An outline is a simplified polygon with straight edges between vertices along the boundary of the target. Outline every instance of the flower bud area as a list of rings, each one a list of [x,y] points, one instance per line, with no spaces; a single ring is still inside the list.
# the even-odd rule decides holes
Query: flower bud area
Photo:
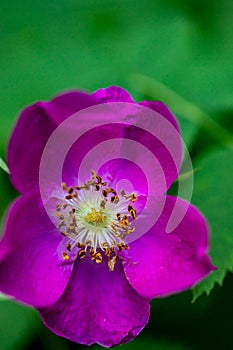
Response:
[[[65,194],[63,202],[56,205],[56,210],[55,215],[59,221],[57,227],[59,231],[66,239],[66,250],[61,252],[63,261],[70,261],[70,256],[73,249],[76,248],[77,252],[75,259],[83,259],[87,254],[98,264],[102,262],[104,254],[107,258],[109,271],[114,271],[117,259],[118,253],[124,249],[128,249],[125,239],[130,233],[134,232],[133,221],[137,219],[137,214],[133,204],[137,199],[135,192],[127,194],[122,189],[118,195],[115,189],[109,187],[95,171],[91,171],[91,178],[82,185],[68,188],[65,183],[62,183],[62,187]]]

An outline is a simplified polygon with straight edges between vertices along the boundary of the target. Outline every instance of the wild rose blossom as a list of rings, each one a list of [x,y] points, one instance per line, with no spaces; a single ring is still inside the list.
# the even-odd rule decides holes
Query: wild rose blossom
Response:
[[[37,309],[45,325],[58,335],[79,343],[89,345],[96,343],[108,347],[132,340],[145,326],[149,318],[150,302],[152,298],[165,296],[182,291],[191,287],[210,272],[214,268],[207,255],[208,241],[208,228],[205,220],[198,210],[180,198],[163,195],[178,175],[178,169],[167,149],[157,138],[136,126],[110,122],[90,130],[81,136],[69,151],[64,163],[62,181],[56,184],[49,178],[53,176],[50,172],[44,184],[60,187],[60,194],[49,197],[50,215],[41,197],[40,182],[40,166],[44,149],[53,132],[72,115],[89,107],[109,103],[119,102],[143,107],[158,113],[178,131],[178,125],[173,115],[163,103],[143,101],[137,104],[126,91],[118,87],[109,87],[90,94],[77,91],[65,93],[48,102],[38,102],[22,111],[11,137],[8,149],[8,164],[11,174],[12,183],[21,195],[9,208],[4,229],[4,235],[0,245],[0,290],[18,300],[31,305]],[[160,180],[155,178],[152,186],[159,192],[149,217],[156,215],[157,204],[163,199],[163,210],[148,231],[132,240],[127,240],[134,232],[136,226],[139,232],[147,218],[141,214],[147,199],[150,195],[144,174],[140,168],[130,160],[117,158],[107,161],[100,169],[88,168],[82,183],[78,182],[77,169],[85,155],[96,145],[115,138],[140,142],[158,159],[163,173],[166,189],[160,184]],[[166,232],[167,224],[175,206],[181,211],[185,209],[185,215],[171,233]],[[123,180],[133,183],[133,192],[123,188],[117,189],[116,183]],[[51,153],[51,162],[55,159],[53,167],[55,173],[57,154]],[[62,134],[56,150],[62,150]],[[102,154],[96,151],[95,159],[101,158]],[[181,143],[177,147],[181,156]],[[78,121],[76,128],[82,128]],[[145,152],[145,164],[148,159]]]

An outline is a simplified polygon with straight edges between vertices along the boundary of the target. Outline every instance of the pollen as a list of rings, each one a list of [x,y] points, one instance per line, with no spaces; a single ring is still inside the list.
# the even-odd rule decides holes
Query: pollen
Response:
[[[57,226],[60,233],[66,238],[65,249],[62,253],[62,258],[65,262],[71,258],[69,254],[75,247],[77,252],[77,259],[83,259],[88,256],[99,265],[106,260],[109,271],[114,271],[118,255],[123,249],[129,249],[124,239],[136,229],[133,226],[133,221],[137,219],[137,214],[133,205],[137,198],[135,192],[127,194],[123,189],[118,193],[114,188],[108,187],[106,182],[98,175],[93,171],[91,171],[91,178],[84,183],[73,187],[69,187],[64,183],[61,185],[64,192],[64,202],[56,204],[56,210],[54,214],[58,221]]]
[[[66,252],[62,252],[62,256],[63,260],[69,260],[69,256]]]
[[[105,219],[106,221],[106,217],[107,216],[103,215],[102,211],[96,211],[96,209],[95,208],[91,208],[91,212],[87,214],[84,218],[84,220],[85,220],[90,223],[93,224],[104,223]]]

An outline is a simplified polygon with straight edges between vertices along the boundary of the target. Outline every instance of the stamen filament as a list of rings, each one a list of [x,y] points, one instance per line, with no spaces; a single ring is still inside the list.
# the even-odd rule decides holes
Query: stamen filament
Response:
[[[67,237],[66,250],[62,252],[62,258],[64,261],[69,260],[69,254],[75,247],[78,248],[77,258],[83,259],[88,253],[95,262],[99,264],[103,261],[103,255],[107,256],[108,267],[110,271],[114,271],[117,260],[117,254],[124,249],[129,249],[124,240],[126,236],[134,231],[134,227],[132,227],[132,222],[137,219],[136,211],[132,204],[137,198],[135,193],[126,194],[122,189],[119,196],[115,189],[108,187],[106,182],[98,175],[93,171],[91,171],[91,178],[83,184],[75,187],[67,187],[65,183],[61,184],[62,188],[66,193],[64,197],[65,204],[57,203],[55,216],[60,220],[57,227],[63,236]]]

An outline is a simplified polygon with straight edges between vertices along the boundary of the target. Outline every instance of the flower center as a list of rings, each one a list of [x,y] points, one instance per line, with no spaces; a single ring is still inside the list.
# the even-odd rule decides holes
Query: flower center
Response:
[[[61,185],[66,194],[64,199],[65,203],[57,204],[55,214],[59,221],[57,227],[62,235],[66,237],[66,251],[62,251],[62,257],[65,261],[70,259],[70,252],[74,249],[78,250],[76,258],[83,259],[89,252],[91,259],[101,264],[104,254],[107,258],[109,270],[113,271],[115,266],[118,253],[123,249],[129,249],[124,238],[135,230],[131,223],[136,219],[136,211],[132,205],[136,200],[136,193],[126,194],[124,190],[121,190],[119,196],[116,190],[107,186],[107,183],[102,181],[102,178],[93,171],[91,171],[91,178],[80,186],[72,187],[67,188],[65,182]]]
[[[86,221],[95,226],[98,224],[104,223],[106,221],[106,217],[103,213],[102,211],[96,211],[96,209],[95,208],[91,208],[91,212],[87,214],[84,218]]]

